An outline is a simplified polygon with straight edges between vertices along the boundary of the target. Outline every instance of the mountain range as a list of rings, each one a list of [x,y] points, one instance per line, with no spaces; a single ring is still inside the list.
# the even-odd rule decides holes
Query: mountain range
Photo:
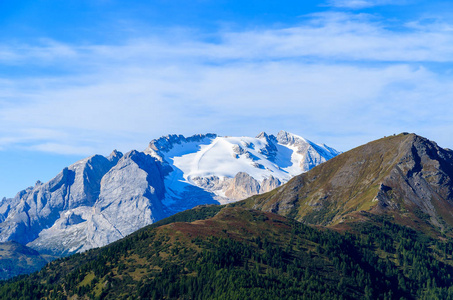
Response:
[[[106,245],[126,236],[147,225],[179,212],[204,204],[225,204],[274,189],[299,174],[337,155],[339,152],[325,145],[316,144],[301,137],[281,130],[276,136],[261,133],[256,137],[222,137],[214,134],[196,135],[187,138],[181,135],[170,135],[151,141],[148,147],[142,152],[134,150],[124,154],[115,150],[109,157],[95,155],[79,161],[61,171],[57,176],[46,183],[37,182],[35,186],[19,192],[14,198],[3,199],[0,204],[0,242],[14,241],[32,248],[44,254],[61,256]]]
[[[220,205],[203,205],[165,218],[105,247],[94,249],[52,262],[40,272],[5,283],[0,287],[0,299],[48,298],[136,299],[453,299],[453,225],[451,217],[453,213],[453,152],[425,138],[412,134],[403,133],[374,141],[341,154],[291,179],[287,183],[268,192],[252,196],[244,200]]]

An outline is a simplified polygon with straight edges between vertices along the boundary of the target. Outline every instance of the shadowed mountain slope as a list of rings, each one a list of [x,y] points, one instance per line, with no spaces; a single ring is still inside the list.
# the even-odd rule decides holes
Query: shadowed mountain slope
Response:
[[[0,280],[2,280],[25,273],[29,273],[34,272],[40,270],[44,266],[51,260],[55,259],[55,257],[45,256],[41,255],[36,251],[30,248],[20,244],[16,242],[7,242],[3,243],[0,243]]]

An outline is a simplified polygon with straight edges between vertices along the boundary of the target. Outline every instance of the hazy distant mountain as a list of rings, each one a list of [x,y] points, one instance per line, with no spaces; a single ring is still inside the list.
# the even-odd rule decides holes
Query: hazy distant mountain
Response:
[[[20,192],[14,198],[4,199],[0,204],[0,242],[16,241],[44,253],[57,254],[71,253],[105,245],[121,238],[144,226],[183,210],[202,204],[215,204],[233,202],[251,195],[266,192],[286,182],[293,177],[337,155],[337,151],[324,145],[315,144],[296,135],[282,131],[275,136],[262,133],[255,138],[245,137],[220,137],[214,134],[198,135],[186,138],[180,135],[171,135],[152,141],[144,152],[132,151],[124,155],[116,150],[108,157],[97,155],[84,159],[66,168],[46,184],[39,182],[34,186]]]
[[[0,243],[0,280],[7,279],[14,276],[26,273],[31,273],[39,270],[50,261],[51,261],[56,257],[44,256],[30,248],[16,242],[7,242],[3,243]]]

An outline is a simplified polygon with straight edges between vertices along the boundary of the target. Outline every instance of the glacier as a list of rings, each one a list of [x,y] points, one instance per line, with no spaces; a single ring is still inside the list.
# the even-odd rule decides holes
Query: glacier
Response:
[[[125,154],[115,150],[109,157],[95,155],[79,161],[64,169],[48,183],[37,182],[35,186],[19,192],[14,198],[3,199],[0,203],[0,242],[15,241],[28,246],[40,252],[55,255],[65,255],[109,244],[145,226],[176,213],[203,204],[224,204],[240,200],[255,194],[267,192],[288,181],[294,176],[304,172],[341,153],[323,144],[317,144],[291,133],[281,131],[275,136],[263,132],[255,137],[232,137],[213,134],[199,134],[187,138],[181,135],[169,135],[151,141],[144,151],[133,150]]]

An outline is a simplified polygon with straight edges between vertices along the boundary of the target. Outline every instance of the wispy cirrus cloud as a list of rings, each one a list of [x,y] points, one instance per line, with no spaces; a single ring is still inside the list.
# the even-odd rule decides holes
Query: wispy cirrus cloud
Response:
[[[309,58],[337,61],[446,62],[453,60],[453,37],[451,33],[453,24],[437,20],[429,22],[418,20],[404,24],[406,30],[402,31],[394,30],[369,15],[363,14],[329,13],[319,13],[308,16],[303,23],[298,26],[276,29],[269,29],[219,32],[216,37],[216,42],[204,41],[201,35],[188,31],[186,36],[179,33],[180,39],[167,39],[167,35],[172,35],[171,29],[159,35],[152,35],[114,45],[70,45],[48,40],[42,41],[36,45],[14,45],[0,47],[7,58],[0,58],[2,64],[33,64],[67,68],[72,71],[78,66],[92,70],[127,63],[126,67],[140,60],[140,64],[150,65],[175,63],[184,64],[193,62],[202,63],[225,63],[257,60],[261,61],[285,59],[305,59]]]
[[[386,5],[403,5],[407,3],[407,1],[403,0],[348,0],[330,0],[327,5],[335,7],[345,8],[356,9],[370,8],[371,7]]]
[[[420,133],[433,134],[440,128],[453,128],[450,117],[453,113],[449,100],[453,95],[453,78],[448,67],[453,61],[453,38],[444,23],[438,25],[421,22],[410,24],[402,31],[393,29],[370,16],[361,14],[325,13],[306,16],[301,25],[284,28],[218,32],[214,39],[207,39],[200,33],[189,31],[176,37],[170,31],[110,45],[73,45],[43,39],[36,44],[0,46],[0,52],[8,53],[9,60],[0,60],[0,65],[14,65],[22,75],[10,79],[0,71],[0,117],[0,148],[25,147],[39,151],[88,155],[94,152],[107,153],[116,147],[124,151],[133,148],[144,148],[148,140],[170,133],[190,134],[211,131],[229,135],[252,135],[264,130],[273,132],[285,129],[322,141],[344,150],[382,135],[410,129]],[[352,136],[347,141],[341,137],[346,131]],[[453,143],[450,137],[443,136],[444,143]]]

